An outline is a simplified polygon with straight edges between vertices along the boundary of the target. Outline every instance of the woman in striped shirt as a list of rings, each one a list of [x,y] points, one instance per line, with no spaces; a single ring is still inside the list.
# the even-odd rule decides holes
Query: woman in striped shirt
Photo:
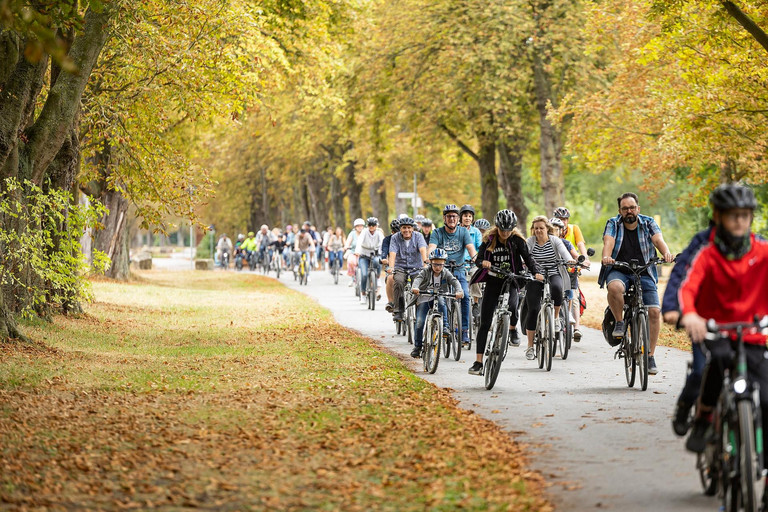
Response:
[[[546,217],[538,216],[533,219],[531,227],[533,234],[527,241],[530,254],[542,272],[550,272],[550,288],[555,308],[555,331],[559,330],[559,310],[563,300],[563,279],[558,270],[559,262],[574,262],[559,237],[549,234],[553,229]],[[540,309],[544,283],[537,281],[531,281],[527,284],[526,301],[527,315],[525,321],[528,340],[528,347],[526,351],[526,358],[530,360],[536,358],[533,343],[538,313]]]

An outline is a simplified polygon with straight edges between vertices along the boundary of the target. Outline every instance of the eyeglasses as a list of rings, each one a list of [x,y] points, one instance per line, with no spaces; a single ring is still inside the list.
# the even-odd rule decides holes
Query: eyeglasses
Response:
[[[443,267],[444,265],[444,263],[439,263],[433,262],[430,264],[434,267]]]
[[[626,212],[635,211],[639,208],[636,205],[634,206],[621,207],[620,210],[622,212]]]
[[[459,216],[456,214],[449,214],[444,217],[447,219],[458,219]]]

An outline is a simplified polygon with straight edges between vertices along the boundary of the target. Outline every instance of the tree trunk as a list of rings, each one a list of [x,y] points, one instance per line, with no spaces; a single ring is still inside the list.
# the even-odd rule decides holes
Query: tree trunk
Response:
[[[389,214],[386,193],[386,186],[385,181],[381,180],[370,184],[369,187],[369,193],[373,214],[374,216],[378,218],[381,226],[387,226]]]
[[[480,145],[477,155],[477,162],[479,167],[481,186],[482,215],[488,218],[492,218],[498,210],[498,181],[496,173],[496,143],[495,138],[484,134],[478,134],[477,138]]]
[[[564,183],[561,162],[561,149],[560,135],[557,130],[548,119],[548,101],[556,106],[556,102],[551,96],[551,87],[550,78],[547,74],[542,57],[542,51],[534,49],[533,59],[534,75],[534,86],[536,97],[536,103],[539,114],[540,130],[540,163],[541,185],[544,196],[545,211],[549,214],[556,208],[565,204],[564,189]]]
[[[318,229],[325,229],[330,223],[330,211],[328,207],[329,184],[323,168],[311,173],[307,177],[307,187],[311,217],[311,221]]]
[[[333,224],[334,226],[346,227],[348,224],[345,219],[343,196],[341,186],[341,182],[334,172],[331,176],[330,191],[333,216]]]
[[[500,184],[505,196],[508,208],[515,212],[518,218],[518,226],[524,234],[527,232],[527,219],[529,211],[525,204],[522,188],[522,182],[523,154],[526,144],[524,139],[520,138],[513,141],[509,145],[502,141],[499,142],[497,147],[499,156]],[[486,216],[491,221],[491,216]]]
[[[347,196],[349,203],[348,208],[350,221],[362,217],[362,212],[361,195],[364,186],[356,181],[356,161],[348,161],[344,171],[346,178],[346,186]]]

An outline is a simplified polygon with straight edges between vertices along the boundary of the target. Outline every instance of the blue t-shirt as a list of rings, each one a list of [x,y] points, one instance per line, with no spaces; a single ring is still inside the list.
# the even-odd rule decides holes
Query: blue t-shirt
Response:
[[[389,253],[395,252],[395,269],[413,270],[422,268],[424,265],[419,249],[427,246],[422,234],[418,232],[413,232],[412,238],[405,241],[400,233],[393,235],[390,241]]]
[[[470,232],[465,228],[460,226],[452,233],[447,233],[444,227],[434,230],[430,239],[430,245],[435,244],[438,248],[442,248],[446,251],[449,261],[462,265],[464,264],[464,255],[467,245],[474,245]]]
[[[471,225],[468,229],[472,238],[476,252],[478,250],[482,242],[482,235],[479,229]],[[465,261],[470,259],[471,257],[469,254],[468,250],[465,249],[464,258]]]

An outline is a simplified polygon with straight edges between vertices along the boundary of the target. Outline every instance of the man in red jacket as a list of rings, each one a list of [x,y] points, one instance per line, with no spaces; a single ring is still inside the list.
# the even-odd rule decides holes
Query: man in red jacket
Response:
[[[683,324],[694,343],[702,343],[707,332],[706,321],[711,318],[719,323],[751,322],[756,314],[762,316],[768,314],[768,296],[765,286],[768,281],[768,242],[757,240],[751,230],[754,212],[757,205],[753,191],[748,187],[734,184],[719,186],[710,196],[715,226],[708,243],[695,258],[679,293]],[[722,388],[724,369],[728,367],[734,353],[729,344],[712,345],[709,366],[705,371],[698,414],[686,446],[689,450],[699,453],[704,451],[706,444],[705,434],[712,420],[712,412]],[[766,356],[766,336],[757,332],[744,334],[749,379],[759,383],[763,425],[768,425],[768,360]],[[768,442],[768,429],[763,430],[764,443]]]

